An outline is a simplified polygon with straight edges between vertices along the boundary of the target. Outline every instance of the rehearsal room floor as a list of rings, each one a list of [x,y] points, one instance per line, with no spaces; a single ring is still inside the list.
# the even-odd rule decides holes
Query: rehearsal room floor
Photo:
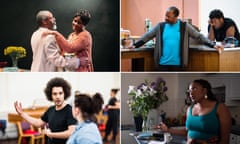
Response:
[[[9,139],[7,140],[0,140],[0,144],[17,144],[17,139]],[[110,142],[104,142],[104,144],[120,144],[120,137],[118,133],[116,143]],[[101,132],[101,135],[104,136],[104,132]],[[108,139],[111,139],[111,135],[110,135]]]

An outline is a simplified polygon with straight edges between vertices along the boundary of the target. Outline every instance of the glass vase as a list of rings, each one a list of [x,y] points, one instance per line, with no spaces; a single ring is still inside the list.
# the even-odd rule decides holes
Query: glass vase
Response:
[[[142,130],[142,132],[147,132],[148,131],[147,118],[148,117],[143,117]]]
[[[11,57],[12,63],[12,67],[17,67],[18,61],[18,59],[16,57],[12,56]]]

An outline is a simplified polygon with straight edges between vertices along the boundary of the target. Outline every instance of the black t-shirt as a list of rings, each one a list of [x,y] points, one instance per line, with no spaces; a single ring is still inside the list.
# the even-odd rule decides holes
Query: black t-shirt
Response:
[[[119,111],[121,110],[117,109],[109,109],[108,112],[109,117],[119,117],[120,112]],[[108,105],[115,106],[117,101],[118,100],[114,97],[113,97],[109,100]]]
[[[72,113],[72,108],[68,103],[64,108],[60,110],[56,110],[55,107],[56,106],[51,106],[43,115],[41,118],[44,122],[48,123],[48,125],[51,131],[54,132],[61,132],[67,130],[69,125],[75,125],[77,123],[76,119],[73,118]],[[68,139],[61,139],[49,138],[48,141],[49,144],[65,144],[67,140]]]
[[[240,41],[240,37],[238,29],[235,23],[232,19],[228,18],[224,18],[224,23],[222,27],[218,29],[213,28],[216,41],[223,41],[226,37],[226,32],[229,27],[234,26],[235,30],[235,32],[234,37],[238,40]],[[208,33],[210,29],[210,24],[208,27]]]

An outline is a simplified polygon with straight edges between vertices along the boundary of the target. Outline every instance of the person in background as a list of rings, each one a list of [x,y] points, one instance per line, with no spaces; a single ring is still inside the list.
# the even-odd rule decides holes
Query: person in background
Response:
[[[31,124],[37,127],[43,127],[47,125],[48,127],[49,128],[45,128],[44,132],[45,134],[48,138],[48,144],[65,144],[68,138],[72,133],[74,131],[75,125],[77,121],[73,118],[72,111],[72,107],[64,101],[71,96],[71,86],[67,81],[62,78],[57,77],[52,79],[48,82],[46,87],[44,91],[46,96],[48,100],[53,102],[54,104],[53,106],[49,107],[45,113],[40,117],[42,118],[35,118],[30,116],[26,113],[23,111],[21,103],[20,103],[16,101],[14,104],[16,111],[20,116]]]
[[[74,69],[78,67],[79,67],[80,63],[82,65],[88,65],[88,59],[84,58],[85,57],[78,59],[79,58],[70,59],[66,59],[61,55],[61,51],[58,45],[57,45],[55,37],[50,35],[42,36],[43,33],[49,30],[52,30],[56,28],[56,23],[55,19],[50,11],[44,10],[42,10],[38,12],[36,17],[39,28],[34,32],[31,38],[31,44],[33,55],[33,60],[31,66],[31,71],[34,72],[52,72],[60,70],[61,71],[63,67]]]
[[[101,111],[103,103],[104,103],[103,99],[100,93],[96,93],[93,97],[88,96],[90,95],[83,94],[79,94],[75,95],[74,105],[72,111],[74,118],[78,120],[78,124],[75,129],[75,130],[69,138],[67,142],[67,144],[102,144],[102,139],[99,131],[97,125],[97,120],[95,116],[95,114],[97,114]]]
[[[209,17],[210,18],[208,28],[208,38],[213,41],[219,41],[223,42],[225,38],[229,37],[233,37],[240,41],[240,35],[237,27],[235,23],[232,19],[228,18],[225,18],[223,13],[222,11],[218,9],[215,9],[210,12]]]
[[[68,40],[65,39],[63,35],[56,31],[47,31],[49,32],[44,34],[50,34],[54,35],[56,39],[58,44],[63,51],[69,53],[76,53],[74,54],[78,57],[84,57],[88,59],[88,65],[80,66],[76,69],[76,71],[83,72],[90,72],[94,71],[93,67],[92,58],[92,37],[90,33],[86,30],[86,26],[87,26],[91,18],[89,11],[85,10],[79,10],[74,16],[72,22],[72,27],[74,32],[73,32],[68,36]]]
[[[103,141],[108,141],[108,137],[111,131],[113,132],[113,135],[111,140],[112,142],[116,142],[116,137],[118,133],[119,122],[120,120],[119,121],[120,115],[120,104],[116,97],[116,95],[119,90],[120,89],[111,89],[110,95],[111,97],[109,101],[107,106],[108,112],[108,118],[105,131],[105,135],[103,139]]]
[[[74,94],[75,96],[80,94],[81,92],[79,90],[75,90]]]
[[[170,133],[174,135],[180,135],[187,136],[187,144],[201,144],[205,143],[212,144],[228,144],[230,135],[231,123],[231,116],[229,111],[225,104],[217,102],[217,101],[211,90],[211,86],[209,82],[205,80],[201,79],[197,79],[192,82],[189,87],[188,91],[192,101],[192,105],[188,107],[186,116],[187,116],[186,124],[186,128],[182,129],[176,129],[167,127],[164,123],[160,123],[157,127],[166,132]]]
[[[165,21],[167,22],[161,22],[159,23],[148,32],[143,35],[138,41],[128,48],[137,48],[143,45],[147,42],[155,37],[156,38],[156,42],[154,52],[154,58],[155,64],[157,69],[161,71],[179,71],[183,70],[185,69],[183,68],[188,66],[189,44],[189,37],[191,37],[211,47],[218,49],[220,53],[221,52],[223,48],[223,47],[215,45],[216,44],[205,37],[205,36],[200,33],[191,25],[178,19],[179,13],[179,9],[173,6],[172,6],[167,9],[165,16]]]

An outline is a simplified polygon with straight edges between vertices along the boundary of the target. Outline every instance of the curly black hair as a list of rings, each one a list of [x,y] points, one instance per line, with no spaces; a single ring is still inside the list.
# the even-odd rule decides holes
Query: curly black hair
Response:
[[[65,79],[58,77],[54,77],[56,78],[52,78],[47,84],[45,90],[44,88],[44,92],[46,96],[49,101],[53,101],[52,96],[52,88],[55,87],[62,87],[64,92],[64,98],[65,100],[70,97],[71,93],[71,86]]]
[[[215,9],[210,12],[209,17],[210,19],[217,18],[217,19],[224,18],[224,15],[222,11],[218,9]]]
[[[91,16],[88,10],[84,10],[82,9],[77,12],[76,13],[74,16],[74,18],[79,16],[83,25],[86,26],[89,22],[91,18]]]

